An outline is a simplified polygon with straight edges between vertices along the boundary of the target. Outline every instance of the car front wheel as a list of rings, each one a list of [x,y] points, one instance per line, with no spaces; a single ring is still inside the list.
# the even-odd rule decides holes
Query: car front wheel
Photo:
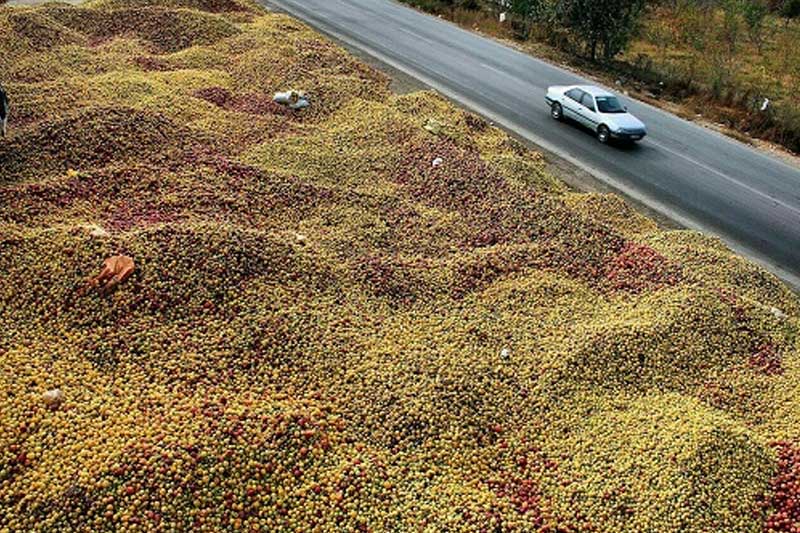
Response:
[[[562,106],[558,102],[554,102],[551,107],[551,117],[556,120],[563,120],[563,111]]]
[[[610,131],[607,126],[601,125],[597,131],[597,137],[600,142],[604,144],[608,143],[610,139]]]

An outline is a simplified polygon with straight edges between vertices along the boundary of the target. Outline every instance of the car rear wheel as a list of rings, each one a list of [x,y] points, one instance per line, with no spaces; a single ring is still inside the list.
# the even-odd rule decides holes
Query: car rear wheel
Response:
[[[551,107],[551,117],[556,120],[563,120],[563,110],[562,106],[558,102],[554,102]]]
[[[610,139],[610,131],[607,126],[601,125],[597,131],[597,137],[600,142],[604,144],[608,143]]]

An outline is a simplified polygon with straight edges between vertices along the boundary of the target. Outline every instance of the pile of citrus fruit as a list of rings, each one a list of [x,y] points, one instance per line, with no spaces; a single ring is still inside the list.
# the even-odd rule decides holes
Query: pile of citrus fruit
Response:
[[[0,7],[0,77],[12,100],[10,135],[0,149],[0,531],[294,531],[791,532],[800,529],[800,358],[798,352],[799,301],[781,282],[711,238],[690,231],[664,231],[614,196],[576,193],[547,173],[543,159],[482,119],[458,109],[432,92],[392,95],[388,79],[290,17],[265,11],[246,0],[90,0],[80,6]],[[131,256],[137,270],[108,296],[76,292],[109,256]],[[296,112],[271,101],[274,92],[304,90],[312,106]]]

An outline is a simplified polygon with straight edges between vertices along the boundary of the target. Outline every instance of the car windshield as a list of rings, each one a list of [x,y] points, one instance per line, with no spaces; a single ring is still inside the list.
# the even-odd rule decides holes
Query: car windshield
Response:
[[[601,113],[624,113],[626,112],[616,97],[612,96],[600,96],[596,98],[598,109]]]

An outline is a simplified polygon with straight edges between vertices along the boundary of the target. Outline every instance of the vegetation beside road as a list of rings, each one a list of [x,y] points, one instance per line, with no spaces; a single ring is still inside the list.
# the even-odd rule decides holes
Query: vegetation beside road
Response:
[[[744,139],[750,135],[780,144],[800,154],[800,108],[795,89],[800,83],[800,1],[796,0],[614,0],[585,2],[581,0],[514,0],[506,3],[478,0],[403,0],[412,5],[446,17],[468,28],[506,39],[514,39],[533,53],[573,65],[613,82],[621,80],[620,90],[633,90],[654,101],[665,99],[683,106],[683,115],[690,117],[700,113],[707,119],[724,125]],[[508,12],[508,22],[502,25],[498,19],[500,12]]]
[[[298,22],[240,0],[93,0],[85,5],[0,9],[0,75],[13,101],[10,135],[0,147],[0,531],[536,531],[626,533],[796,532],[800,465],[800,302],[781,282],[710,238],[688,231],[663,231],[614,196],[574,193],[546,172],[541,158],[486,122],[430,92],[392,95],[386,78]],[[137,270],[108,296],[76,294],[87,278],[116,253],[132,257]],[[312,107],[295,113],[272,102],[273,93],[291,89],[308,91]]]

